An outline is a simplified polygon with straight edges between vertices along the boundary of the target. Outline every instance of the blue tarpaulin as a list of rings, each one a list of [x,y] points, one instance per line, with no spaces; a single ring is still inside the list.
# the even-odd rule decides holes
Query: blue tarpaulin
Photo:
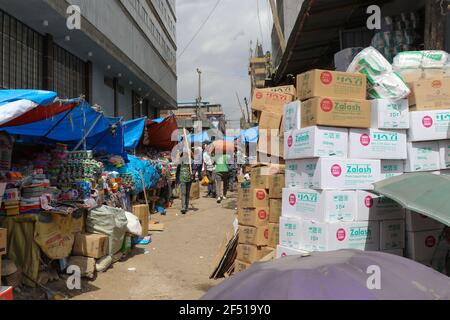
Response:
[[[50,104],[54,101],[57,96],[56,92],[37,90],[0,90],[0,106],[13,102],[20,100],[28,100],[33,102],[39,105],[46,105]]]
[[[130,150],[136,149],[141,139],[144,131],[146,119],[145,117],[139,119],[128,121],[124,123],[124,139],[125,149]]]
[[[236,139],[240,139],[239,138],[243,141],[250,143],[257,143],[259,138],[259,127],[255,127],[244,130],[242,130],[239,135],[236,136]]]

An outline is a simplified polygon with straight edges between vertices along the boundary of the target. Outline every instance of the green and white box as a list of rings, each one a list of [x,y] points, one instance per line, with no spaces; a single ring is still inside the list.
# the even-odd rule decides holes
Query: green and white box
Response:
[[[405,249],[405,236],[406,238],[405,229],[405,220],[404,219],[400,220],[388,220],[380,222],[380,250]]]
[[[450,139],[450,110],[432,110],[428,111],[410,111],[410,128],[408,131],[408,140],[412,142],[425,141],[443,140]]]
[[[372,101],[372,128],[385,129],[409,129],[410,124],[409,113],[409,106],[408,99],[395,100],[383,99],[376,99]]]
[[[276,259],[282,258],[288,256],[296,255],[297,256],[308,256],[309,254],[308,252],[292,248],[279,245],[278,245],[276,249]]]
[[[401,175],[404,173],[404,161],[402,160],[381,160],[381,179],[384,180],[393,177]]]
[[[405,219],[405,209],[400,205],[396,202],[384,196],[379,195],[366,191],[357,191],[356,199],[357,203],[356,208],[356,221],[377,221],[386,220]]]
[[[440,156],[440,168],[444,170],[450,168],[450,140],[442,140],[438,142],[439,146]]]
[[[319,190],[295,188],[284,188],[282,200],[282,215],[290,217],[299,217],[305,220],[313,220],[319,222],[327,222],[354,221],[356,216],[356,195],[355,191],[343,191]]]
[[[303,231],[303,225],[304,221],[299,218],[293,217],[284,217],[280,217],[279,234],[279,241],[280,245],[296,249],[301,249],[304,235],[302,231]]]
[[[327,223],[320,223],[312,221],[305,221],[303,226],[305,236],[303,240],[303,244],[302,249],[308,251],[331,251],[343,249],[353,249],[371,251],[378,251],[380,247],[380,222],[349,222]]]
[[[388,159],[399,160],[407,158],[407,153],[406,144],[407,138],[406,131],[403,130],[391,131],[375,129],[350,129],[349,140],[349,158]]]
[[[439,145],[437,141],[427,141],[423,142],[409,142],[407,147],[408,153],[408,158],[405,162],[405,172],[435,171],[440,170],[440,158]]]
[[[297,100],[292,102],[285,105],[284,108],[284,130],[287,131],[296,130],[301,129],[301,101]]]
[[[306,189],[312,187],[312,182],[314,174],[317,166],[317,162],[314,158],[309,160],[286,160],[285,169],[285,185],[287,188],[292,187],[298,187]]]
[[[304,188],[331,190],[373,190],[373,183],[380,181],[381,177],[381,165],[380,160],[358,159],[322,158],[319,159],[311,159],[297,160],[297,172],[292,172],[288,168],[285,174],[293,175],[285,178],[289,180],[287,186],[298,186]]]
[[[348,153],[348,129],[317,126],[313,126],[297,130],[292,130],[285,133],[284,145],[284,156],[285,160],[302,159],[325,157],[335,157],[346,158]]]

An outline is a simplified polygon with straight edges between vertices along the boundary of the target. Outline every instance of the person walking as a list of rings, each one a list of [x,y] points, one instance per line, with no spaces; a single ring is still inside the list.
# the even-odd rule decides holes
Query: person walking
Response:
[[[209,183],[208,184],[208,192],[207,197],[211,197],[215,198],[216,196],[215,179],[215,167],[213,158],[211,157],[207,150],[207,145],[204,146],[203,161],[203,171],[208,179]]]
[[[226,197],[228,188],[229,178],[229,169],[228,162],[229,156],[226,154],[221,154],[216,156],[215,174],[216,178],[217,203],[221,203],[222,201],[227,199]]]
[[[180,196],[181,200],[181,212],[183,215],[186,214],[189,209],[190,192],[192,184],[192,174],[193,176],[192,168],[192,164],[190,152],[186,147],[180,155],[180,162],[178,165],[177,171],[179,172]]]

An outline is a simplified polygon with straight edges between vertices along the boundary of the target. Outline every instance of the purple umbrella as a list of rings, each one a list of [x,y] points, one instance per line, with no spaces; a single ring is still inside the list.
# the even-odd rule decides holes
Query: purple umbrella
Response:
[[[355,250],[340,250],[331,252],[319,252],[313,253],[309,256],[291,256],[265,263],[257,263],[247,270],[232,277],[209,291],[201,300],[413,300],[450,300],[450,278],[430,268],[409,259],[394,255],[380,252],[367,252]]]

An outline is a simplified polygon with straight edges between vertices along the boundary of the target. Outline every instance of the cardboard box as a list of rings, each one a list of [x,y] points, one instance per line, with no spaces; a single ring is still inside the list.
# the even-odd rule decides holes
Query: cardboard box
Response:
[[[394,201],[384,196],[378,195],[370,192],[364,191],[356,191],[356,221],[375,221],[388,220],[405,219],[405,209],[401,205]]]
[[[412,142],[423,141],[429,141],[450,139],[450,110],[441,110],[439,111],[414,111],[410,112],[410,128],[408,131],[408,140]]]
[[[269,217],[269,223],[279,223],[279,219],[281,215],[282,211],[282,199],[270,199],[269,202],[269,212],[270,210]]]
[[[255,189],[266,189],[268,190],[270,186],[269,177],[270,179],[270,173],[267,167],[257,167],[251,169],[251,187]]]
[[[302,127],[307,127],[317,125],[351,128],[370,128],[371,124],[371,105],[369,101],[363,100],[358,100],[347,98],[331,98],[327,96],[318,97],[312,98],[302,103],[301,114],[301,123]]]
[[[293,96],[289,94],[278,93],[259,89],[255,89],[253,96],[252,103],[252,109],[258,111],[269,111],[280,114],[283,114],[284,105],[293,101]]]
[[[406,131],[401,130],[395,131],[390,131],[375,129],[350,129],[349,138],[349,157],[359,159],[363,158],[368,159],[407,159],[407,151],[406,144],[407,138]]]
[[[407,144],[408,158],[405,162],[405,172],[433,171],[440,169],[440,155],[438,142],[427,141],[429,142],[411,142]]]
[[[250,226],[257,227],[263,226],[267,226],[269,221],[269,208],[268,207],[264,208],[238,209],[238,221],[240,225]]]
[[[334,157],[347,158],[348,150],[348,129],[313,126],[311,127],[285,132],[284,158],[287,160],[312,158],[321,157]]]
[[[402,175],[404,172],[404,164],[405,164],[403,160],[381,160],[381,180],[383,180],[396,176]]]
[[[142,229],[142,233],[141,236],[144,237],[148,236],[149,230],[148,226],[149,224],[149,206],[147,205],[134,205],[132,208],[132,212],[139,220],[141,224]]]
[[[441,237],[442,230],[427,230],[429,231],[411,232],[406,232],[406,257],[418,261],[431,261],[434,253],[439,241],[440,235]]]
[[[415,212],[406,209],[406,231],[411,232],[415,232],[431,230],[443,230],[445,226],[441,223],[436,220]]]
[[[268,227],[269,231],[269,240],[268,247],[275,248],[276,248],[279,243],[279,223],[269,223]]]
[[[286,176],[286,186],[296,186],[304,188],[335,190],[373,190],[373,183],[380,181],[381,177],[381,165],[380,160],[354,159],[324,158],[318,159],[305,159],[287,163]]]
[[[238,198],[238,208],[267,208],[269,205],[269,199],[267,191],[264,189],[242,188],[240,194],[241,197]]]
[[[296,130],[301,129],[301,100],[297,100],[292,102],[285,105],[284,108],[284,114],[283,118],[284,124],[284,132],[292,130]]]
[[[279,244],[285,247],[288,247],[300,250],[302,246],[303,240],[303,225],[304,221],[299,218],[291,217],[285,217],[280,217],[279,232]]]
[[[264,91],[268,91],[277,93],[288,94],[294,96],[296,96],[296,90],[294,86],[292,85],[289,85],[285,86],[281,86],[268,88],[260,89],[258,90]]]
[[[444,170],[450,168],[450,140],[441,140],[443,141],[438,141],[440,156],[440,168]]]
[[[285,188],[283,191],[283,200],[282,215],[289,217],[296,217],[307,220],[312,220],[320,222],[354,221],[356,216],[356,192],[352,191],[318,191],[310,189],[290,188]]]
[[[275,175],[269,176],[269,198],[272,199],[281,199],[282,195],[282,189],[284,188],[285,184],[285,175],[283,174],[279,174]]]
[[[238,228],[239,235],[238,236],[238,240],[239,244],[248,244],[258,246],[267,246],[269,237],[268,232],[268,226],[263,227],[259,227],[243,226],[240,225]]]
[[[6,255],[7,253],[7,229],[0,228],[0,260],[2,255]]]
[[[423,70],[421,69],[399,69],[401,70],[397,70],[397,71],[400,75],[404,81],[406,83],[410,83],[424,79],[423,78]]]
[[[440,80],[444,79],[444,69],[440,68],[441,69],[434,68],[436,69],[430,69],[426,68],[428,69],[423,69],[423,79],[426,80]]]
[[[446,109],[450,109],[450,79],[429,79],[427,80],[421,80],[413,82],[408,84],[411,90],[411,93],[409,97],[409,102],[410,106],[414,106],[414,111],[435,110]]]
[[[405,249],[405,219],[401,220],[388,220],[380,222],[380,250]]]
[[[372,107],[372,123],[371,127],[379,129],[409,129],[410,124],[409,123],[409,105],[407,99],[397,100],[380,99],[376,99],[371,101]]]
[[[249,263],[245,263],[247,262],[240,261],[236,259],[234,263],[234,272],[237,273],[244,271],[250,267],[252,265]]]
[[[276,249],[276,259],[283,258],[283,257],[296,255],[301,256],[307,256],[310,254],[309,253],[305,251],[292,248],[279,245],[278,245]]]
[[[379,222],[351,222],[329,223],[321,223],[310,221],[306,221],[303,226],[304,230],[304,242],[301,249],[308,251],[331,251],[343,249],[353,249],[371,251],[378,251],[380,247],[380,226]]]
[[[260,247],[253,245],[239,244],[237,247],[237,260],[247,263],[251,264],[260,260],[270,253],[271,249],[270,252],[267,247]]]
[[[259,138],[257,147],[257,151],[260,153],[273,156],[274,157],[284,157],[284,135],[280,135],[281,131],[262,129],[259,132]]]
[[[358,73],[352,73],[332,71],[322,70],[315,69],[297,76],[297,96],[301,101],[314,97],[328,96],[335,98],[356,99],[360,99],[362,100],[366,98],[367,83],[367,79],[365,75]]]
[[[77,256],[82,256],[89,257],[97,259],[104,257],[109,253],[109,237],[105,235],[95,234],[76,234],[72,252],[72,255]]]
[[[396,255],[402,257],[404,256],[404,249],[393,249],[391,250],[382,250],[380,251],[384,253]]]
[[[262,111],[261,115],[259,119],[259,129],[264,130],[262,129],[271,130],[277,130],[277,135],[280,133],[278,132],[280,128],[282,118],[282,114],[266,111]]]

